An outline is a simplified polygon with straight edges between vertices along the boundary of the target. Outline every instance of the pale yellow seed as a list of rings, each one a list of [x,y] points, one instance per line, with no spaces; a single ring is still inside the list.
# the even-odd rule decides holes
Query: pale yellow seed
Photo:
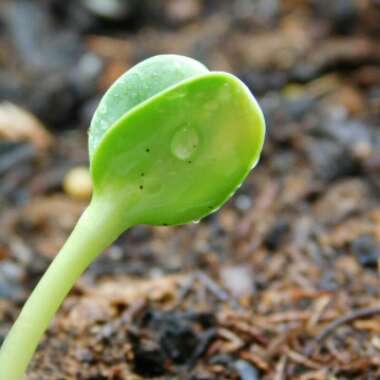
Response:
[[[71,169],[67,172],[64,178],[63,183],[63,188],[66,194],[75,199],[84,200],[90,199],[92,192],[92,182],[88,167],[79,166]]]

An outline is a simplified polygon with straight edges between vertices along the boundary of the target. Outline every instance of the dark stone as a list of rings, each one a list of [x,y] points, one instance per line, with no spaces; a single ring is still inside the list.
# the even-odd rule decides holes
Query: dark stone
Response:
[[[182,364],[191,358],[194,351],[198,344],[198,339],[190,323],[177,317],[169,318],[164,319],[161,329],[160,344],[166,356],[178,364]]]
[[[352,33],[357,24],[359,20],[359,11],[357,3],[359,3],[355,0],[337,0],[333,1],[327,0],[318,0],[317,3],[318,9],[321,15],[322,16],[329,20],[335,33],[344,35]]]
[[[320,123],[311,131],[313,135],[320,137],[326,138],[330,140],[335,142],[343,147],[350,148],[354,147],[357,143],[361,142],[369,144],[371,143],[371,138],[369,126],[357,120],[346,120],[345,118],[338,120],[334,120],[334,118],[328,118]]]
[[[275,223],[266,235],[263,242],[266,248],[272,251],[278,249],[283,242],[286,236],[286,235],[289,231],[289,224],[287,220],[280,218]]]
[[[336,143],[326,139],[320,139],[312,145],[308,151],[312,166],[317,177],[326,182],[331,182],[341,178],[353,175],[357,172],[358,168],[357,164],[348,151],[342,146]]]
[[[355,0],[338,0],[329,3],[335,5],[333,9],[333,17],[334,23],[333,23],[335,31],[340,34],[348,34],[353,31],[357,24],[359,20],[359,15],[358,2]]]
[[[98,18],[85,7],[83,5],[81,1],[68,1],[63,2],[60,0],[44,0],[48,5],[50,11],[52,15],[54,15],[55,19],[59,20],[64,23],[67,28],[78,31],[80,33],[91,32],[97,29],[100,25]]]
[[[356,259],[363,267],[376,269],[378,261],[380,258],[380,250],[376,242],[372,236],[368,235],[363,235],[355,239],[351,244],[351,250]]]
[[[156,352],[164,362],[171,362],[178,365],[185,365],[193,367],[199,359],[206,351],[217,335],[215,327],[209,327],[215,325],[215,318],[212,318],[211,314],[191,312],[187,313],[181,313],[172,311],[162,312],[158,312],[153,309],[148,309],[143,312],[134,323],[140,329],[144,329],[149,340],[149,349],[152,350],[160,346],[160,352]],[[136,349],[141,349],[141,343],[132,335],[131,339],[132,343]]]
[[[76,111],[78,104],[78,99],[75,90],[64,75],[49,75],[40,86],[34,89],[33,93],[31,93],[27,102],[27,107],[43,121],[47,125],[55,127],[60,127],[69,125],[73,126],[72,122],[76,115]]]
[[[217,323],[215,314],[211,313],[204,312],[200,312],[191,311],[191,312],[186,313],[182,316],[190,321],[196,322],[200,324],[202,327],[207,328],[214,327]]]
[[[138,344],[134,344],[133,350],[134,352],[134,369],[136,373],[142,376],[159,376],[165,374],[165,368],[164,366],[165,362],[165,358],[162,351],[159,347],[144,347],[144,345]]]

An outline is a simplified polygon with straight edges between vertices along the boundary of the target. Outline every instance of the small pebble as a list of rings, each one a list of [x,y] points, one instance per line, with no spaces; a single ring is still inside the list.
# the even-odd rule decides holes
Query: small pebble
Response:
[[[310,148],[308,154],[316,177],[325,182],[332,182],[342,178],[348,177],[353,175],[357,169],[357,165],[355,161],[348,153],[347,149],[345,147],[334,142],[330,139],[318,139]]]
[[[90,199],[92,192],[92,182],[91,177],[89,171],[87,167],[77,166],[79,167],[72,168],[65,176],[63,182],[63,188],[66,194],[75,199],[86,200]]]
[[[0,275],[2,279],[5,279],[16,282],[21,282],[23,278],[25,275],[24,271],[20,266],[13,262],[9,260],[3,260],[0,265]]]
[[[101,17],[112,20],[121,20],[128,16],[133,8],[131,1],[117,0],[82,0],[81,3],[90,11],[95,15]]]
[[[378,260],[380,259],[380,250],[376,242],[371,235],[363,235],[355,239],[351,244],[351,250],[356,259],[363,267],[370,268],[376,268]]]
[[[78,349],[76,352],[76,359],[80,361],[80,362],[91,363],[94,359],[93,355],[89,349],[85,348],[81,349]]]
[[[237,298],[248,297],[252,295],[254,290],[254,285],[253,276],[250,270],[247,266],[239,265],[241,266],[231,266],[222,268],[220,274],[222,282],[224,286],[233,296]]]
[[[235,368],[238,373],[241,380],[259,380],[259,375],[258,370],[254,367],[248,362],[244,360],[238,360],[235,364]]]
[[[236,205],[239,210],[244,211],[248,210],[251,207],[252,203],[251,197],[247,195],[239,195],[236,199]]]

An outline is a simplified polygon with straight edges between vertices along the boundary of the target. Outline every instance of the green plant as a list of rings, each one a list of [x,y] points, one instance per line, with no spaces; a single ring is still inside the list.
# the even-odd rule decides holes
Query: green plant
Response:
[[[162,55],[144,61],[131,69],[115,82],[102,99],[93,117],[89,135],[89,145],[91,172],[94,188],[92,200],[65,244],[42,278],[27,302],[5,341],[0,352],[0,372],[2,380],[20,380],[40,339],[61,303],[78,278],[93,260],[125,230],[137,224],[164,225],[173,225],[196,221],[219,208],[237,189],[258,160],[264,139],[264,120],[260,108],[244,84],[235,77],[226,73],[208,71],[202,64],[189,58],[172,55]]]

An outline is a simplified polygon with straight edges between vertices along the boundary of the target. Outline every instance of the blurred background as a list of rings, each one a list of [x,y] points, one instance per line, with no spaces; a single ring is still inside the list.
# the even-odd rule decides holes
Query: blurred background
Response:
[[[267,138],[261,162],[226,206],[197,224],[166,228],[137,226],[124,235],[90,267],[64,304],[31,365],[28,380],[61,379],[188,379],[299,380],[380,379],[380,327],[378,259],[380,255],[380,1],[372,0],[0,0],[0,343],[26,298],[67,237],[91,196],[91,182],[88,175],[87,128],[102,94],[119,75],[139,61],[159,53],[185,54],[201,61],[211,69],[229,71],[240,77],[257,97],[267,119]],[[345,315],[351,323],[328,325]]]

